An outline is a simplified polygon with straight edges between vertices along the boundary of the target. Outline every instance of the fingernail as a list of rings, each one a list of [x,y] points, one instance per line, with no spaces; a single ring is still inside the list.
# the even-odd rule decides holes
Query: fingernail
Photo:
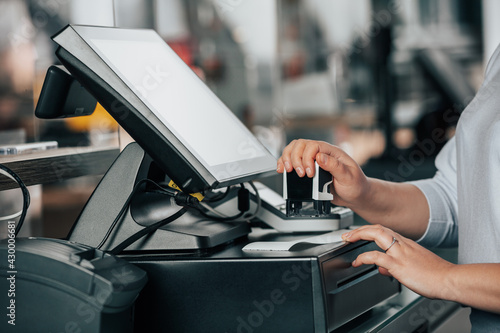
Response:
[[[307,169],[306,167],[306,174],[310,177],[312,177],[312,169],[308,167]]]
[[[285,169],[286,171],[290,170],[291,166],[289,162],[285,162]]]
[[[352,267],[353,266],[356,264],[356,260],[355,259],[352,263]]]
[[[320,154],[319,158],[321,163],[324,164],[328,163],[327,162],[327,158],[326,154]]]
[[[351,237],[351,233],[350,232],[342,234],[342,239],[347,240]]]
[[[301,167],[297,167],[296,170],[297,173],[300,177],[304,176],[304,172],[302,168]]]

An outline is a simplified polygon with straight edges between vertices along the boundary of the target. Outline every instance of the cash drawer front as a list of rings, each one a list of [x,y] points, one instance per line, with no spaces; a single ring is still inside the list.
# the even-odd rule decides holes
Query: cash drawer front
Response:
[[[373,243],[369,243],[356,249],[325,261],[322,264],[327,310],[327,324],[330,332],[370,309],[379,303],[397,294],[401,291],[401,286],[399,282],[393,278],[381,275],[378,271],[377,267],[373,265],[367,265],[356,268],[351,266],[352,261],[360,254],[367,251],[379,250],[377,246]]]

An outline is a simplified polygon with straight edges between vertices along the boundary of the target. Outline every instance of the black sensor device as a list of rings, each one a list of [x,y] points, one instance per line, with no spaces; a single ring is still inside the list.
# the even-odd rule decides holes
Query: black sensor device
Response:
[[[50,119],[74,117],[91,115],[94,111],[97,104],[97,100],[70,74],[62,66],[50,66],[47,72],[37,105],[35,110],[35,114],[38,118],[45,119]]]
[[[299,177],[295,171],[289,172],[284,172],[284,189],[283,193],[286,200],[286,215],[291,217],[294,216],[322,216],[329,215],[331,211],[331,200],[333,200],[333,196],[331,193],[331,187],[333,183],[332,175],[328,172],[322,169],[315,162],[315,174],[313,178],[305,177]]]

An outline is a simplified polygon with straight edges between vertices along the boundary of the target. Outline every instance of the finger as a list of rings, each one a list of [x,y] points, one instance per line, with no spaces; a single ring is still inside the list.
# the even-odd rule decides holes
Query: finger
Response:
[[[303,177],[305,174],[305,168],[303,164],[303,153],[307,144],[307,140],[298,139],[300,140],[296,140],[292,150],[290,154],[290,160],[293,168],[296,172],[299,177]]]
[[[394,233],[392,230],[380,224],[368,224],[357,227],[349,232],[348,232],[343,235],[347,237],[352,237],[353,235],[357,233],[362,232],[367,229],[381,230],[378,232],[386,232],[391,234]]]
[[[343,233],[341,236],[344,241],[355,242],[352,237],[355,232],[360,232],[358,231],[369,227],[373,227],[373,225],[364,225],[359,227],[358,227],[348,232]]]
[[[304,148],[304,150],[302,156],[302,162],[305,169],[305,171],[308,177],[314,177],[315,173],[315,168],[316,170],[315,163],[316,157],[321,148],[320,146],[321,142],[311,141]]]
[[[398,241],[398,235],[391,230],[387,228],[378,225],[374,226],[364,226],[356,229],[348,233],[343,235],[343,239],[350,242],[355,242],[360,240],[364,240],[373,241],[384,251],[391,246],[394,236]]]
[[[276,171],[279,173],[283,173],[285,170],[284,162],[283,161],[282,157],[280,157],[277,161],[277,167]]]
[[[297,139],[289,143],[285,148],[277,164],[277,172],[291,172],[294,168],[298,175],[302,177],[305,175],[313,177],[315,173],[315,167],[314,162],[316,159],[317,152],[323,152],[329,155],[335,156],[345,154],[339,148],[325,142],[319,141],[301,139]]]
[[[340,181],[344,181],[347,177],[351,177],[348,167],[343,161],[343,160],[339,158],[339,155],[335,153],[331,155],[321,152],[316,155],[316,160],[321,168],[331,173],[333,177]]]
[[[313,177],[315,174],[315,162],[317,158],[317,153],[322,152],[328,155],[336,156],[340,149],[328,143],[320,141],[304,140],[298,140],[297,144],[292,154],[292,162],[294,154],[298,154],[303,168],[308,177]]]
[[[371,251],[360,254],[353,262],[351,266],[358,267],[364,265],[375,265],[386,270],[389,271],[393,262],[393,260],[390,256],[378,251]]]
[[[293,150],[296,143],[296,140],[294,140],[288,144],[284,149],[278,163],[281,163],[281,167],[283,168],[283,171],[289,172],[293,172],[293,167],[291,161],[291,153]],[[280,166],[280,164],[278,164],[278,169]]]

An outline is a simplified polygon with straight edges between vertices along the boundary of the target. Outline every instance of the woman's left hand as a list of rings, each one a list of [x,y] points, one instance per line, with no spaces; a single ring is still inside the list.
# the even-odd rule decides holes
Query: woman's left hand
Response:
[[[364,264],[374,264],[378,266],[381,274],[394,277],[405,286],[417,293],[423,296],[431,298],[440,298],[447,285],[446,276],[454,264],[446,261],[440,257],[411,240],[387,228],[380,225],[366,225],[351,231],[342,235],[344,240],[350,242],[355,242],[359,240],[364,240],[373,241],[385,252],[373,251],[367,252],[360,254],[352,264],[355,268]]]

